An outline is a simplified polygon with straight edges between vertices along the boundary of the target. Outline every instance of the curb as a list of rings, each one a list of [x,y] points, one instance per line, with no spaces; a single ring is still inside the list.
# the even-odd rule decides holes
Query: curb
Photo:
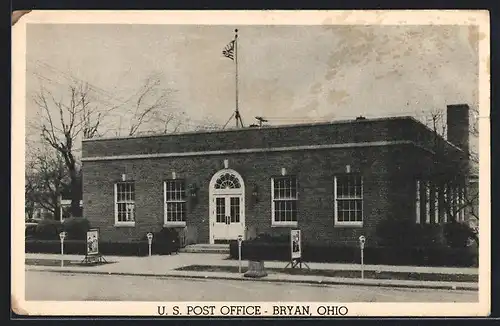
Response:
[[[86,274],[116,276],[136,276],[162,278],[206,279],[227,280],[232,280],[252,282],[285,283],[307,284],[322,285],[343,285],[384,287],[401,288],[432,289],[451,290],[474,291],[479,291],[478,285],[466,286],[460,285],[455,283],[451,284],[408,284],[393,282],[395,283],[372,282],[341,280],[308,280],[286,279],[249,278],[245,277],[236,277],[213,275],[174,274],[170,273],[161,274],[143,273],[112,272],[96,271],[88,271],[65,269],[42,269],[26,268],[25,271],[40,271],[58,273]]]

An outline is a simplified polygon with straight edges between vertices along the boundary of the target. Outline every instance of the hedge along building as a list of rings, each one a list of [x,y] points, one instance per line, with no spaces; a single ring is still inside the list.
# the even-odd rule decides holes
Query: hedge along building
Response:
[[[94,227],[99,227],[102,240],[123,241],[143,238],[147,232],[158,231],[164,227],[177,229],[186,236],[189,243],[213,243],[235,239],[241,234],[246,240],[262,233],[279,234],[296,227],[302,230],[303,242],[355,244],[360,234],[375,242],[375,229],[378,222],[386,218],[410,219],[416,223],[439,223],[447,219],[442,202],[446,194],[455,196],[458,205],[466,176],[459,170],[449,168],[467,160],[468,134],[468,105],[448,106],[448,142],[412,117],[349,120],[327,123],[255,128],[136,137],[91,139],[83,141],[83,189],[84,213]],[[436,160],[436,144],[445,150],[444,160]],[[444,179],[443,170],[448,174]]]

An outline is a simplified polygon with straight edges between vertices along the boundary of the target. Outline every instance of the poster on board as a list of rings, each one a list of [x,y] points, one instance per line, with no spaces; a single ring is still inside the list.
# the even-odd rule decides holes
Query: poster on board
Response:
[[[300,230],[291,230],[291,256],[292,260],[301,258],[301,235]]]
[[[87,233],[87,255],[97,255],[99,254],[98,241],[98,230],[96,229],[90,229]]]

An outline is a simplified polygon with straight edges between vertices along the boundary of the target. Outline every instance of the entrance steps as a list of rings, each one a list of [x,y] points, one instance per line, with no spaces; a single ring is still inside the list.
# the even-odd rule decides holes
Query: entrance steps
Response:
[[[189,253],[205,253],[210,254],[208,253],[219,254],[229,254],[230,250],[229,249],[229,244],[192,244],[180,249],[180,252]]]

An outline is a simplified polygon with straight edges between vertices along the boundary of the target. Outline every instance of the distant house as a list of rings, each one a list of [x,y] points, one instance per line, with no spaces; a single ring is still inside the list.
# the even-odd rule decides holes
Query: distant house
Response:
[[[69,192],[63,191],[59,199],[59,212],[58,216],[61,222],[65,219],[71,216],[70,212],[71,208],[71,201]],[[48,209],[43,207],[38,203],[34,203],[33,218],[29,221],[37,222],[45,218],[49,218],[53,219],[57,218],[52,211]],[[83,216],[83,200],[80,200],[80,211],[78,216]],[[82,198],[80,192],[80,198]],[[28,219],[28,216],[25,217]]]
[[[448,217],[442,205],[445,194],[457,204],[464,200],[466,174],[450,169],[449,179],[436,181],[431,173],[436,163],[434,147],[437,141],[445,150],[442,170],[468,160],[468,105],[448,106],[448,136],[446,140],[412,117],[401,117],[339,121],[328,123],[306,124],[148,136],[87,139],[83,141],[83,195],[84,215],[92,225],[99,228],[101,239],[108,241],[136,240],[164,227],[177,229],[190,235],[192,243],[216,243],[236,239],[240,235],[247,239],[261,233],[278,234],[289,233],[291,229],[300,228],[303,241],[309,242],[357,244],[359,235],[364,235],[370,241],[376,242],[375,231],[379,221],[389,218],[407,219],[413,223],[443,223]],[[463,222],[464,212],[457,212],[453,218]]]

